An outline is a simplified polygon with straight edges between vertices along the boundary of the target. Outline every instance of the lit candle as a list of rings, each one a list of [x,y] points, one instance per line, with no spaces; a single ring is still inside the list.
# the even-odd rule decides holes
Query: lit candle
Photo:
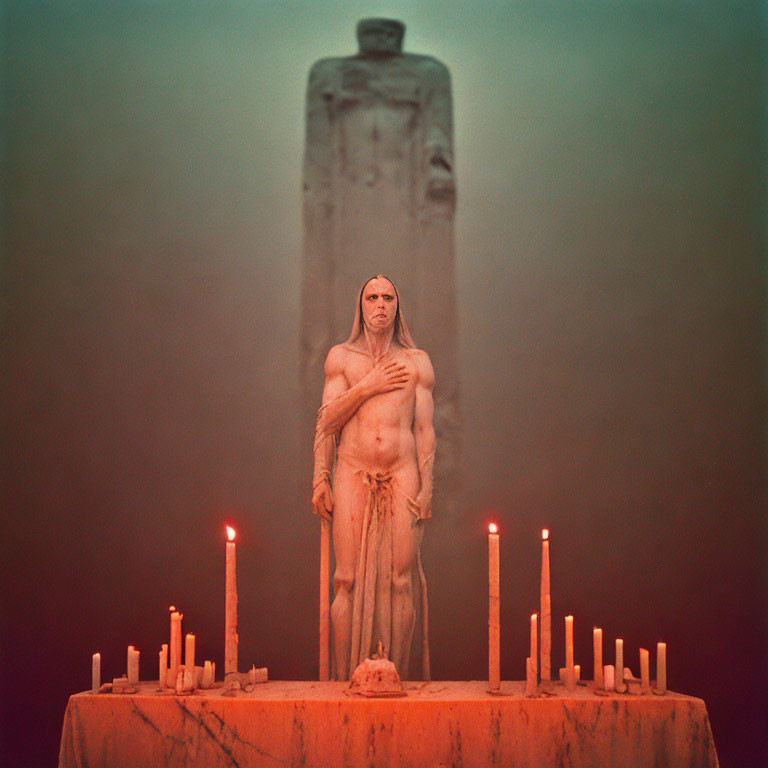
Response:
[[[662,642],[657,642],[657,679],[656,692],[660,694],[666,693],[667,689],[666,647],[666,643]]]
[[[641,675],[641,690],[647,693],[650,689],[649,662],[649,651],[642,648],[639,651]]]
[[[92,657],[92,690],[98,690],[101,685],[101,658],[100,653],[94,653]]]
[[[237,606],[236,559],[235,530],[227,525],[226,560],[225,593],[225,675],[237,672],[238,664]]]
[[[489,690],[494,691],[500,690],[500,598],[499,575],[499,537],[497,525],[492,522],[489,526],[488,544],[489,548]]]
[[[623,649],[623,639],[615,639],[615,690],[618,692],[623,692],[627,689],[624,683],[624,672]]]
[[[162,644],[159,654],[159,687],[164,688],[166,685],[166,679],[168,663],[168,644]]]
[[[593,647],[594,669],[594,680],[595,688],[602,689],[604,685],[603,676],[603,667],[602,654],[603,646],[602,629],[598,628],[593,628]]]
[[[541,679],[549,681],[551,677],[551,610],[550,585],[549,538],[549,529],[542,529],[542,538],[541,584],[540,593],[541,652],[541,660],[540,673]]]
[[[530,616],[530,658],[532,662],[534,679],[536,678],[538,673],[538,665],[537,661],[538,653],[538,628],[537,624],[538,620],[538,615],[535,613]]]
[[[170,636],[170,664],[166,679],[166,683],[170,688],[175,686],[181,660],[181,636],[182,636],[181,623],[184,615],[177,611],[173,605],[169,610],[171,611]]]

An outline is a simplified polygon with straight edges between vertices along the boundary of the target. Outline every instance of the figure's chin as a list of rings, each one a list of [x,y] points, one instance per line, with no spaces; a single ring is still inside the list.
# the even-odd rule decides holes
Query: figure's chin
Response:
[[[365,324],[369,332],[376,333],[380,333],[385,331],[391,328],[393,324],[386,321],[382,321],[378,322],[374,320],[373,322],[366,322]]]

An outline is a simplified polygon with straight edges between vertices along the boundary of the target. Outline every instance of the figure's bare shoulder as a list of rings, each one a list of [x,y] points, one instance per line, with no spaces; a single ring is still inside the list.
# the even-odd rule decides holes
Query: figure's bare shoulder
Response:
[[[351,351],[345,344],[340,344],[332,347],[327,354],[324,366],[325,375],[329,378],[343,374],[347,365]]]
[[[430,359],[427,353],[421,349],[405,349],[405,356],[411,360],[415,367],[418,379],[418,384],[432,390],[434,387],[435,379],[433,367]]]

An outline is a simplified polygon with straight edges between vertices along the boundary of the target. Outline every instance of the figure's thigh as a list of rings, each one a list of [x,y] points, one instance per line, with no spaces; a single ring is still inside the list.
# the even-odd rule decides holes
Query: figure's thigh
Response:
[[[414,472],[406,472],[397,479],[396,491],[393,495],[393,526],[394,546],[393,569],[396,575],[409,575],[414,564],[421,540],[422,532],[422,524],[417,522],[416,518],[408,508],[407,496],[414,499],[418,491],[418,475]]]
[[[354,573],[358,549],[361,541],[363,518],[368,496],[368,490],[355,473],[338,468],[334,480],[333,489],[334,497],[333,532],[334,551],[337,571],[344,571],[351,577]]]

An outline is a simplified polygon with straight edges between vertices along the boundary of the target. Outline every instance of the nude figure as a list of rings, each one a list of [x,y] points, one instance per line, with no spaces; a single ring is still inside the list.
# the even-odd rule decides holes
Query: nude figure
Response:
[[[336,564],[331,614],[337,679],[347,679],[356,666],[374,653],[379,642],[403,679],[407,677],[415,619],[414,578],[422,532],[422,521],[431,517],[432,478],[435,438],[432,420],[434,375],[428,355],[414,346],[404,322],[393,282],[379,275],[366,282],[360,294],[353,331],[348,341],[330,349],[325,362],[325,383],[316,432],[313,507],[316,514],[333,521],[333,542]]]

